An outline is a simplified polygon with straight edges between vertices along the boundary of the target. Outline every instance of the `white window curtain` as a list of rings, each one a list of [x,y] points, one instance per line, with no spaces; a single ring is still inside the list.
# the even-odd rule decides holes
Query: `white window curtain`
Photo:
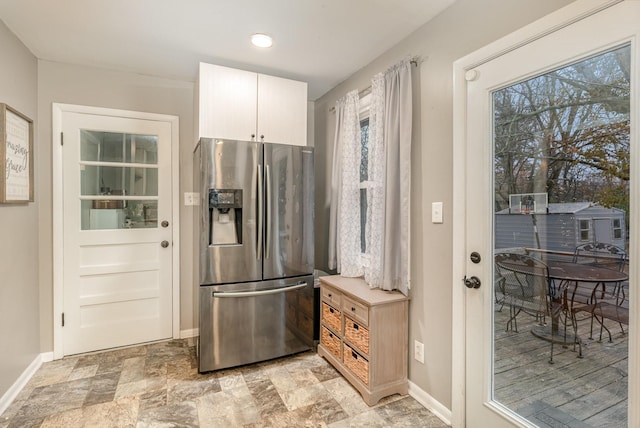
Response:
[[[410,220],[412,105],[411,60],[407,58],[386,71],[375,76],[372,81],[369,121],[367,181],[360,184],[361,140],[357,91],[352,91],[336,103],[336,129],[334,149],[330,216],[329,267],[348,277],[364,276],[365,281],[373,288],[388,290],[398,290],[406,295],[410,287]],[[365,188],[367,205],[365,231],[366,254],[362,254],[361,239],[360,188]]]
[[[412,99],[411,60],[405,59],[385,72],[375,76],[372,82],[372,96],[369,123],[369,178],[367,202],[368,202],[365,235],[369,262],[364,273],[365,280],[370,286],[387,290],[398,290],[406,295],[410,287],[410,205],[411,171]]]
[[[348,93],[336,102],[335,110],[336,116],[336,129],[334,145],[333,166],[332,170],[328,265],[330,269],[337,269],[343,276],[352,277],[363,276],[363,270],[360,260],[361,249],[360,244],[360,210],[359,167],[361,158],[360,145],[359,100],[358,90],[354,90]]]

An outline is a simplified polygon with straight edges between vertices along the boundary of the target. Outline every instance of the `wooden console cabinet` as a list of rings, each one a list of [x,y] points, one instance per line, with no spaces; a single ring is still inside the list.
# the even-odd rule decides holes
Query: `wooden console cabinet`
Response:
[[[320,277],[321,299],[321,311],[320,342],[318,346],[318,354],[326,359],[359,391],[366,403],[370,406],[375,405],[381,398],[395,393],[408,394],[407,366],[408,362],[408,298],[401,293],[372,289],[360,278],[346,278],[336,275]]]

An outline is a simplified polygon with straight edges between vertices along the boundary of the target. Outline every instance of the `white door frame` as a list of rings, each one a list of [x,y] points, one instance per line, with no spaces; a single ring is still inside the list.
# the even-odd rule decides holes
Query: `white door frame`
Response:
[[[178,116],[76,105],[53,103],[52,110],[52,168],[53,256],[53,359],[59,359],[63,357],[63,334],[61,320],[63,309],[63,172],[62,167],[63,163],[61,135],[62,131],[62,117],[64,112],[98,115],[167,122],[171,123],[171,166],[172,216],[170,220],[173,228],[172,241],[172,332],[173,338],[180,338],[180,248],[179,211],[180,207],[179,186],[179,120]]]
[[[453,157],[454,161],[453,188],[453,214],[452,325],[452,427],[462,427],[466,426],[466,407],[465,403],[466,391],[466,302],[467,290],[462,281],[465,275],[470,276],[476,274],[467,270],[469,251],[466,247],[466,216],[469,211],[466,206],[466,170],[469,166],[466,157],[466,124],[467,112],[466,81],[476,79],[473,69],[483,64],[620,2],[624,0],[579,0],[498,40],[454,62]],[[637,360],[629,359],[629,379],[637,379],[640,374],[640,367]],[[635,355],[640,355],[640,341],[636,335],[629,335],[629,352],[635,351]],[[636,382],[633,388],[629,388],[628,403],[636,403],[640,394],[640,383]],[[640,412],[630,404],[628,422],[631,427],[640,420]],[[636,91],[632,91],[632,107],[637,113],[639,106],[639,98],[636,94],[639,82],[635,82]],[[635,308],[640,308],[640,293],[635,293],[632,304]],[[633,244],[633,254],[639,254],[640,245],[636,240]],[[635,325],[637,309],[632,312],[630,323]],[[639,180],[640,174],[637,167],[632,179]]]

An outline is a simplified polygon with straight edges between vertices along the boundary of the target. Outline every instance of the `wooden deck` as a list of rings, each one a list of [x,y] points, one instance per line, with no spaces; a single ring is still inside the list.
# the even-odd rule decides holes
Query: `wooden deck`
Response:
[[[549,363],[550,343],[533,335],[530,330],[538,324],[532,316],[522,313],[518,317],[518,332],[504,331],[510,310],[505,306],[502,310],[495,312],[495,335],[494,390],[496,400],[507,407],[542,427],[627,427],[628,336],[621,333],[619,324],[606,320],[605,324],[612,331],[613,343],[608,343],[608,335],[604,332],[602,342],[598,341],[599,325],[594,325],[594,340],[589,339],[590,319],[580,320],[578,331],[583,343],[583,358],[578,358],[578,352],[558,344],[554,346],[554,364]]]

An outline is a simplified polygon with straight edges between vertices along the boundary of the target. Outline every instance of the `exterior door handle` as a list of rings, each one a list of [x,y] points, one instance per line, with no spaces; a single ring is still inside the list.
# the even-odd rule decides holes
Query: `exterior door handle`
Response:
[[[481,283],[480,279],[475,276],[468,278],[465,275],[464,279],[464,283],[467,288],[474,289],[480,288],[481,284]]]
[[[169,246],[169,242],[165,240],[163,241],[162,241],[160,245],[161,245],[162,248],[167,248]]]

